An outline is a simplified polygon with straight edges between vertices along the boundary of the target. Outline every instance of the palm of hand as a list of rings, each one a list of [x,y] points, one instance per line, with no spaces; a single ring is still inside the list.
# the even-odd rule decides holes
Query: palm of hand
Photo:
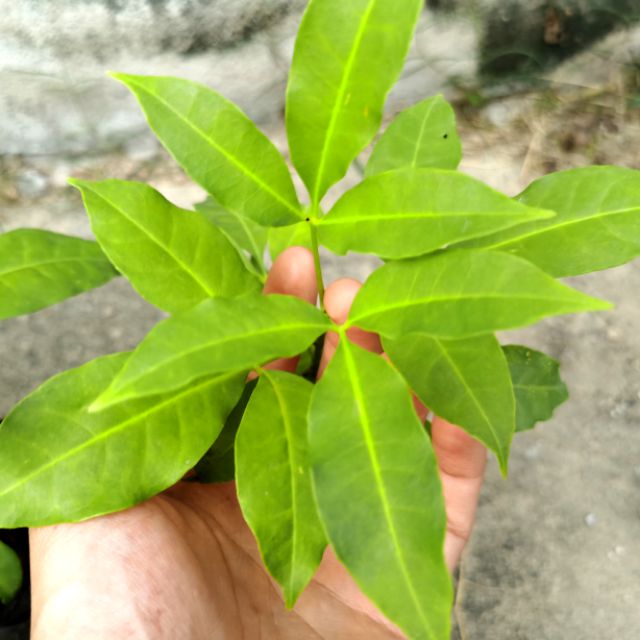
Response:
[[[278,640],[302,640],[317,638],[372,640],[402,636],[368,601],[331,551],[327,551],[317,574],[292,611],[285,610],[277,587],[263,567],[254,538],[244,521],[236,498],[234,484],[211,485],[183,482],[131,510],[79,524],[32,530],[33,639],[82,636],[111,637],[232,640],[262,638]],[[436,418],[432,426],[433,445],[438,457],[448,516],[445,553],[450,569],[455,567],[471,530],[483,475],[486,455],[485,448],[456,427]],[[296,295],[313,303],[316,294],[312,257],[302,249],[292,249],[281,256],[270,273],[265,292]],[[355,281],[341,280],[329,287],[325,299],[326,310],[336,322],[343,322],[359,285]],[[366,348],[381,351],[377,337],[355,329],[349,337]],[[335,352],[337,335],[328,334],[320,370]],[[273,365],[290,370],[296,363],[284,360]],[[418,413],[427,411],[416,402]]]

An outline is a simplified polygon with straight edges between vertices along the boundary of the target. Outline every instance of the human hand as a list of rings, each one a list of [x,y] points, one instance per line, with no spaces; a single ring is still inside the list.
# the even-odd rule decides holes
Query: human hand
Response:
[[[130,510],[79,523],[36,529],[30,531],[33,597],[32,638],[39,640],[54,638],[144,638],[180,640],[262,638],[277,640],[335,639],[368,640],[402,637],[401,633],[374,608],[329,549],[318,572],[291,612],[285,609],[277,587],[264,570],[256,544],[237,503],[234,483],[211,485],[183,482]],[[471,531],[485,467],[486,452],[483,446],[458,428],[436,417],[432,425],[432,440],[440,468],[448,519],[444,553],[450,570],[454,570]],[[264,292],[294,295],[313,303],[317,296],[313,258],[305,249],[293,248],[283,253],[273,266]],[[324,307],[335,322],[343,323],[360,284],[344,278],[328,287]],[[377,336],[351,328],[349,339],[372,351],[382,352]],[[330,332],[327,336],[320,371],[324,369],[337,347],[338,335]],[[271,366],[294,371],[295,360],[281,360]],[[427,410],[416,400],[416,408],[424,419]]]

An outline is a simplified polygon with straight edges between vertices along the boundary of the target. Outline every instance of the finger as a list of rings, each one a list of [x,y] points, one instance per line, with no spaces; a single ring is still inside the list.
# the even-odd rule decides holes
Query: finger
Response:
[[[312,254],[308,249],[301,247],[290,247],[281,253],[273,264],[266,281],[263,291],[266,295],[273,294],[281,294],[295,296],[312,304],[316,303],[318,293],[316,283],[314,259]],[[284,359],[279,359],[269,364],[265,368],[295,372],[298,361],[298,357]]]
[[[444,548],[446,561],[451,571],[455,569],[472,531],[478,501],[483,481],[486,464],[487,452],[484,446],[460,428],[436,416],[432,424],[432,441],[440,472],[447,514],[447,529]]]
[[[362,285],[357,280],[345,278],[338,280],[330,285],[325,292],[324,301],[325,310],[335,324],[343,324],[347,319],[352,302]],[[382,349],[379,337],[375,334],[354,327],[348,330],[348,336],[352,342],[372,352],[381,353]],[[339,342],[339,335],[333,331],[326,334],[323,352],[319,368],[318,376],[321,376],[336,350]]]

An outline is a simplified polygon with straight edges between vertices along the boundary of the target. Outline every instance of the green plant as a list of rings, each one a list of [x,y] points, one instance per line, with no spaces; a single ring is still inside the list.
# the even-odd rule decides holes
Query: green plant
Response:
[[[184,170],[212,196],[195,211],[180,210],[147,185],[120,181],[70,181],[81,191],[98,244],[37,230],[19,230],[0,236],[0,318],[26,314],[124,274],[145,299],[171,314],[149,333],[134,352],[105,356],[52,379],[15,406],[0,428],[0,526],[12,528],[81,520],[132,506],[178,482],[194,465],[201,479],[217,481],[235,477],[242,510],[258,541],[267,568],[282,587],[287,605],[292,606],[316,569],[327,541],[367,595],[412,638],[447,639],[453,590],[442,552],[446,515],[428,430],[413,410],[410,388],[436,413],[461,426],[494,452],[505,475],[513,434],[546,419],[568,395],[553,359],[525,347],[500,345],[494,332],[520,327],[552,315],[604,309],[611,307],[555,280],[621,264],[640,254],[640,173],[624,168],[593,167],[546,176],[513,200],[456,171],[462,153],[451,107],[440,97],[428,99],[400,114],[376,143],[363,180],[324,214],[321,201],[378,131],[386,95],[402,69],[422,0],[311,0],[300,28],[287,91],[286,122],[292,162],[308,189],[308,204],[299,203],[286,162],[241,111],[209,88],[182,79],[112,74],[136,95],[154,132]],[[324,313],[320,244],[337,253],[372,253],[386,260],[358,292],[346,324],[337,326]],[[261,295],[267,242],[273,256],[290,244],[307,244],[315,255],[320,308],[289,296]],[[350,326],[380,333],[389,361],[351,344],[345,335]],[[340,334],[339,349],[320,381],[314,384],[319,344],[328,331]],[[263,369],[272,359],[305,354],[299,375]],[[251,370],[259,374],[258,382],[245,383]]]

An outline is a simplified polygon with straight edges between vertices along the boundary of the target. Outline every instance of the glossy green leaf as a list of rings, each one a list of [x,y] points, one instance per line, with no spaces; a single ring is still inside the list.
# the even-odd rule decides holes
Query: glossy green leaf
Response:
[[[139,76],[118,73],[113,75],[133,92],[140,103],[151,127],[162,143],[190,177],[197,182],[225,208],[243,215],[265,226],[275,226],[295,223],[303,217],[287,165],[276,148],[240,109],[211,89],[199,83],[171,77]]]
[[[248,273],[236,251],[224,234],[213,226],[199,213],[178,208],[147,184],[114,180],[95,182],[72,180],[71,184],[80,189],[95,235],[106,255],[147,301],[166,311],[173,313],[187,309],[210,297],[234,297],[260,290],[260,281]]]
[[[248,405],[236,439],[236,474],[238,499],[245,519],[256,537],[266,566],[283,590],[287,607],[291,608],[312,577],[321,561],[326,542],[312,491],[308,453],[307,416],[313,385],[304,379],[286,372],[262,370],[257,388]]]
[[[528,224],[473,242],[468,245],[487,247],[504,251],[523,257],[556,277],[579,275],[620,265],[640,256],[640,172],[620,167],[606,166],[595,166],[551,174],[533,183],[517,199],[528,206],[554,209],[558,213],[557,217]]]
[[[497,192],[478,181],[461,173],[434,169],[410,169],[380,174],[367,179],[344,195],[327,215],[318,221],[320,241],[335,253],[343,254],[350,250],[365,253],[373,253],[384,258],[397,259],[418,256],[443,248],[459,240],[484,235],[534,219],[548,218],[555,215],[551,212],[526,207]]]
[[[389,338],[398,338],[410,333],[424,333],[434,337],[455,339],[524,326],[535,322],[547,316],[610,309],[610,303],[585,295],[558,282],[530,263],[505,253],[479,250],[452,250],[440,254],[407,261],[388,263],[373,273],[355,298],[349,317],[349,324],[380,333]]]
[[[315,389],[309,415],[309,442],[315,493],[329,540],[340,560],[354,577],[362,590],[386,616],[404,630],[410,638],[436,640],[449,639],[449,619],[453,596],[450,576],[444,561],[443,550],[446,517],[436,460],[427,434],[415,412],[408,387],[399,374],[383,358],[342,340],[337,352]]]
[[[257,224],[250,219],[239,214],[225,209],[211,198],[195,206],[196,210],[200,212],[211,222],[226,235],[229,240],[236,248],[249,270],[262,278],[267,272],[264,262],[264,257],[268,235],[268,229]],[[287,229],[290,227],[282,227],[276,229]]]
[[[103,285],[118,274],[95,242],[35,229],[19,229],[0,235],[0,320],[31,313],[52,305],[78,294]]]
[[[455,113],[452,107],[440,94],[439,95],[422,101],[399,114],[389,126],[375,146],[366,168],[365,175],[369,177],[382,172],[412,168],[424,168],[457,169],[462,156],[462,146],[457,132]]]
[[[77,369],[65,372],[51,379],[16,406],[0,426],[0,527],[40,526],[80,520],[130,507],[156,494],[177,482],[202,456],[218,435],[228,414],[242,392],[244,374],[232,374],[200,380],[178,392],[124,403],[97,414],[88,413],[88,406],[108,385],[130,355],[125,353],[97,359]]]
[[[246,384],[240,399],[227,418],[220,434],[212,446],[198,463],[195,468],[197,478],[199,482],[212,483],[227,482],[235,479],[235,438],[246,408],[259,380],[253,379]]]
[[[380,125],[385,100],[388,92],[400,74],[423,2],[418,0],[311,0],[305,13],[298,33],[287,90],[286,123],[292,161],[308,188],[313,205],[319,203],[329,187],[341,179],[356,156],[372,139]]]
[[[421,400],[437,415],[461,427],[485,445],[496,454],[505,475],[507,471],[510,445],[515,429],[515,419],[516,413],[514,395],[509,368],[499,343],[492,334],[459,340],[444,340],[414,333],[396,340],[385,340],[383,344],[386,352]]]
[[[10,602],[19,590],[22,583],[22,568],[20,560],[15,552],[8,546],[0,541],[0,603],[7,604]]]
[[[311,249],[312,247],[309,225],[307,222],[303,222],[285,227],[273,228],[269,229],[269,250],[271,258],[275,261],[278,256],[286,249],[293,246],[300,246]]]
[[[560,363],[545,354],[523,346],[509,345],[503,348],[512,378],[516,402],[516,431],[520,432],[532,429],[537,422],[545,421],[551,418],[555,409],[569,398],[568,390],[561,378],[559,370]]]
[[[158,324],[139,345],[106,392],[99,397],[91,408],[96,411],[131,398],[164,392],[179,388],[200,377],[233,370],[238,371],[262,365],[276,358],[294,356],[305,350],[319,336],[331,327],[331,323],[319,309],[297,298],[278,295],[254,295],[236,299],[209,299],[192,309],[167,319]]]

